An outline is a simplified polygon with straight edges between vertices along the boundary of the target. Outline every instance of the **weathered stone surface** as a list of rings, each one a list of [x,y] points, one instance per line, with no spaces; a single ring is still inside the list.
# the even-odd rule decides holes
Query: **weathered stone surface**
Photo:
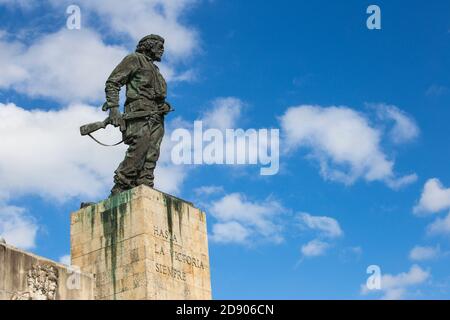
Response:
[[[140,186],[83,209],[71,214],[71,250],[72,264],[80,267],[82,271],[94,274],[96,279],[95,299],[211,299],[211,289],[208,248],[205,213],[196,208],[192,204],[145,186]]]
[[[90,300],[94,298],[94,280],[92,275],[80,272],[77,270],[44,258],[40,257],[5,244],[0,244],[0,300]]]

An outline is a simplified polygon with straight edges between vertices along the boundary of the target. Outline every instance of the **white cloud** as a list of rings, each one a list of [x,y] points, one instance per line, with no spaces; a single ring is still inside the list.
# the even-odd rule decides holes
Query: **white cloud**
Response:
[[[444,218],[437,218],[434,222],[427,226],[427,233],[430,235],[449,235],[450,233],[450,213]]]
[[[7,243],[23,249],[31,249],[35,247],[36,235],[39,228],[34,218],[27,214],[25,209],[20,207],[4,205],[0,203],[0,238],[4,238]]]
[[[230,221],[232,222],[218,223],[214,224],[212,228],[212,234],[210,238],[212,241],[220,243],[231,243],[246,244],[250,235],[250,231],[239,223],[235,221]]]
[[[400,299],[404,298],[407,288],[420,284],[426,281],[430,277],[430,272],[423,269],[416,265],[413,265],[407,273],[401,273],[397,275],[393,275],[387,274],[382,276],[381,282],[382,290],[384,293],[383,299],[389,300]]]
[[[210,185],[212,186],[204,186],[194,189],[194,192],[195,194],[200,196],[201,195],[209,196],[210,195],[224,192],[224,190],[222,186],[216,186]]]
[[[218,220],[219,224],[225,224],[225,226],[213,227],[212,239],[219,241],[223,238],[228,240],[237,234],[237,231],[242,231],[242,227],[246,229],[245,237],[237,237],[238,242],[248,239],[251,235],[252,239],[261,238],[277,243],[283,240],[281,233],[281,227],[276,221],[279,215],[285,211],[281,205],[277,201],[268,199],[261,202],[252,202],[246,199],[244,195],[237,193],[233,193],[227,195],[211,204],[209,212]],[[225,231],[230,231],[231,235],[225,235]],[[237,222],[233,224],[228,224],[232,222]],[[240,224],[239,228],[236,223]]]
[[[396,188],[415,181],[417,177],[413,175],[397,178],[393,171],[394,161],[388,159],[381,149],[381,142],[382,132],[370,126],[368,120],[361,114],[347,107],[325,107],[306,105],[289,108],[280,119],[285,138],[285,144],[289,151],[301,147],[307,147],[311,149],[310,156],[320,162],[321,172],[324,178],[349,184],[353,183],[358,179],[362,178],[368,181],[383,181],[391,187]]]
[[[331,243],[322,240],[319,238],[335,239],[340,237],[344,234],[337,220],[333,218],[324,216],[313,216],[307,213],[301,213],[297,216],[297,220],[299,221],[301,229],[309,229],[317,233],[317,238],[303,245],[300,250],[304,258],[305,257],[316,257],[324,255],[326,252],[332,245]]]
[[[195,71],[192,69],[187,70],[180,73],[176,69],[173,65],[170,65],[166,63],[162,62],[163,63],[159,63],[159,69],[166,81],[171,82],[191,82],[197,79],[197,75]]]
[[[442,85],[434,84],[427,89],[426,94],[427,96],[438,97],[449,93],[450,91],[450,89],[447,87]]]
[[[434,178],[428,180],[425,184],[418,204],[414,208],[413,210],[415,214],[423,214],[436,213],[450,208],[450,188],[448,189],[444,188],[441,182],[438,179]]]
[[[142,37],[151,33],[158,34],[164,37],[166,41],[165,46],[170,59],[177,59],[189,57],[195,52],[199,50],[200,43],[198,32],[193,28],[181,22],[183,15],[198,1],[192,0],[146,0],[134,1],[131,6],[129,2],[118,0],[107,0],[99,1],[82,0],[78,1],[83,14],[84,10],[97,14],[101,20],[101,24],[108,26],[104,31],[110,32],[114,34],[125,34],[135,42],[141,39]],[[61,7],[61,0],[51,0],[56,5]],[[66,0],[63,5],[72,4],[72,0]]]
[[[113,173],[124,156],[126,146],[122,145],[112,148],[101,147],[89,138],[80,136],[79,127],[84,124],[104,119],[107,115],[98,108],[94,108],[84,105],[73,105],[57,111],[27,110],[12,104],[0,104],[0,118],[4,121],[0,123],[0,180],[0,194],[15,196],[26,194],[34,194],[62,201],[74,197],[80,197],[84,200],[91,200],[101,197],[105,197],[112,186]],[[170,193],[176,192],[183,181],[185,174],[182,167],[171,165],[169,156],[163,154],[157,168],[155,182],[157,188]],[[120,131],[109,127],[108,131],[96,133],[103,141],[112,143],[121,140]]]
[[[0,133],[2,137],[0,141],[0,178],[2,182],[0,189],[12,195],[35,194],[60,200],[78,196],[92,199],[104,193],[107,185],[111,185],[112,179],[112,173],[119,162],[124,152],[123,147],[115,148],[102,148],[86,137],[81,137],[79,131],[80,125],[105,118],[106,114],[97,109],[84,105],[73,105],[57,111],[27,110],[12,104],[0,104],[0,118],[4,120],[0,125]],[[110,131],[115,136],[111,140],[121,140],[117,131]]]
[[[226,97],[224,98],[219,98],[215,99],[212,103],[212,109],[207,111],[202,117],[201,121],[202,120],[205,126],[209,128],[216,128],[220,130],[230,129],[235,128],[243,107],[244,103],[240,99],[232,97]]]
[[[190,0],[147,0],[137,1],[131,5],[126,2],[117,0],[91,1],[81,0],[78,4],[81,8],[82,26],[81,30],[69,30],[64,27],[55,33],[44,34],[31,41],[6,40],[6,32],[0,29],[0,89],[12,89],[32,97],[50,98],[63,103],[86,102],[98,102],[104,100],[104,87],[106,79],[113,69],[128,53],[133,52],[138,40],[150,33],[158,33],[166,38],[166,47],[167,59],[160,65],[161,71],[168,82],[195,80],[195,70],[178,71],[178,61],[189,57],[199,50],[199,38],[196,30],[180,22],[183,16],[193,5],[196,1]],[[64,13],[67,6],[73,4],[71,0],[63,1],[49,0],[48,9]],[[0,4],[17,5],[22,9],[33,10],[34,6],[31,2],[17,1],[4,1]],[[120,45],[108,45],[100,35],[111,36],[119,40]],[[22,30],[15,30],[10,35],[18,37]],[[97,19],[101,19],[102,24],[98,26]]]
[[[419,136],[420,131],[414,119],[406,113],[395,106],[383,104],[379,104],[377,105],[373,105],[377,110],[379,116],[383,121],[389,120],[395,122],[389,134],[393,142],[399,144],[408,142],[413,140]]]
[[[3,5],[14,6],[16,5],[22,8],[23,9],[29,9],[35,5],[36,0],[0,0],[0,4]]]
[[[5,71],[0,74],[0,88],[6,89],[10,88],[33,97],[48,97],[62,102],[87,101],[97,101],[104,98],[104,86],[107,78],[113,69],[127,53],[123,47],[105,45],[96,33],[87,29],[76,31],[63,29],[55,33],[46,35],[34,41],[32,45],[28,47],[17,41],[11,42],[0,38],[0,68]]]
[[[180,127],[186,126],[188,124],[183,118],[179,117],[171,118],[171,114],[168,119],[171,119],[165,121],[165,134],[161,146],[159,159],[155,171],[155,186],[156,188],[169,193],[178,193],[185,179],[190,173],[192,169],[191,167],[182,165],[175,165],[172,163],[171,154],[172,149],[175,144],[170,138],[172,131]]]
[[[18,63],[17,58],[21,56],[24,49],[21,43],[15,42],[9,42],[4,41],[5,33],[0,31],[0,68],[2,71],[0,75],[0,88],[9,88],[13,84],[18,83],[23,80],[27,77],[28,73],[25,67]]]
[[[178,127],[173,127],[175,133],[171,138],[174,162],[179,163],[192,164],[204,163],[211,164],[230,164],[229,168],[242,168],[241,164],[254,165],[261,164],[260,175],[273,175],[277,173],[279,168],[279,129],[258,129],[250,128],[246,130],[238,127],[242,110],[245,104],[239,99],[231,97],[213,99],[207,111],[200,115],[198,119],[191,124],[184,121],[177,121]],[[231,164],[239,164],[234,166]]]
[[[363,251],[362,247],[358,246],[353,246],[355,247],[347,247],[342,249],[339,254],[340,259],[345,262],[353,261],[358,260],[360,259],[363,253]]]
[[[391,188],[395,190],[400,189],[417,181],[418,177],[417,174],[409,174],[411,175],[406,175],[398,178],[396,179],[390,179],[386,180],[386,184]]]
[[[81,137],[78,130],[81,125],[103,119],[108,115],[99,108],[81,104],[73,104],[63,109],[46,111],[40,109],[28,110],[12,104],[0,104],[0,134],[3,138],[0,141],[0,195],[5,202],[13,197],[32,194],[58,201],[64,201],[71,198],[80,198],[84,201],[97,200],[106,196],[112,186],[113,173],[124,156],[126,146],[122,145],[112,148],[101,147],[87,137]],[[169,138],[171,130],[185,120],[176,118],[166,123],[166,134],[161,147],[161,154],[155,173],[155,188],[170,193],[178,193],[182,184],[189,173],[187,166],[174,166],[170,159],[171,143]],[[121,141],[120,131],[111,127],[94,134],[106,143]],[[261,219],[254,221],[261,233],[268,232],[271,224],[263,222],[266,212],[254,212]]]
[[[272,175],[277,174],[279,167],[279,129],[258,129],[252,128],[244,129],[238,126],[241,119],[241,114],[245,106],[243,101],[234,97],[222,97],[213,100],[209,109],[203,113],[198,121],[201,121],[202,129],[214,129],[214,135],[218,134],[223,140],[224,144],[218,148],[222,148],[221,159],[217,157],[212,158],[208,153],[203,159],[203,161],[230,163],[228,159],[235,163],[258,164],[267,166],[260,168],[260,175]],[[195,153],[194,147],[193,143],[190,150]],[[232,166],[229,168],[242,168],[242,166]]]
[[[339,225],[338,221],[330,217],[322,216],[313,216],[307,213],[301,213],[298,217],[299,222],[300,220],[301,225],[306,227],[312,230],[318,231],[322,236],[329,238],[334,238],[342,236],[343,232]]]
[[[304,257],[315,257],[324,255],[326,251],[330,246],[329,244],[320,240],[316,239],[314,239],[309,242],[301,247],[301,252]]]
[[[70,254],[62,256],[59,258],[59,262],[65,265],[70,266],[71,264],[71,258]]]
[[[439,246],[435,247],[425,246],[416,246],[410,251],[409,258],[412,260],[419,261],[430,260],[435,258],[440,254],[440,250]]]
[[[177,194],[181,191],[181,187],[184,181],[188,174],[186,167],[180,166],[176,166],[170,163],[162,161],[159,161],[155,170],[155,188],[162,191],[173,194]]]
[[[429,271],[423,269],[417,265],[413,265],[408,272],[404,272],[397,275],[386,274],[381,276],[381,289],[380,289],[383,293],[382,299],[389,300],[395,300],[404,299],[408,292],[408,288],[416,286],[421,284],[425,282],[431,275]],[[366,284],[362,284],[361,287],[361,294],[367,294],[375,291],[368,290]]]
[[[438,179],[431,179],[426,182],[419,204],[414,209],[414,213],[418,214],[439,212],[450,208],[450,189],[445,189]],[[450,214],[449,212],[445,218],[438,218],[427,226],[426,233],[433,236],[438,235],[450,235]],[[431,260],[440,254],[440,248],[424,247],[422,251],[417,252],[423,254],[426,260],[429,254]]]
[[[100,19],[100,26],[98,26],[101,32],[118,37],[123,37],[124,35],[134,42],[139,41],[143,36],[153,33],[163,36],[166,40],[166,49],[171,59],[183,59],[190,56],[195,52],[200,50],[200,38],[196,29],[182,22],[185,14],[199,2],[198,0],[144,0],[134,1],[132,6],[127,2],[116,0],[98,0],[94,1],[86,0],[79,0],[76,4],[81,8],[82,28],[90,28],[97,27],[97,20]],[[11,6],[16,5],[23,9],[29,10],[36,6],[36,0],[0,0],[0,5],[5,4]],[[52,7],[59,12],[65,12],[66,6],[74,4],[72,0],[46,0]]]

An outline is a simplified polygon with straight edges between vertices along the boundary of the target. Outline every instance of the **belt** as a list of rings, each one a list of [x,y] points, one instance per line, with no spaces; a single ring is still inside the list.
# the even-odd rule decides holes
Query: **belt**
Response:
[[[125,120],[130,120],[140,118],[150,117],[154,115],[161,115],[165,112],[163,111],[138,111],[134,112],[131,112],[123,114],[122,119]]]

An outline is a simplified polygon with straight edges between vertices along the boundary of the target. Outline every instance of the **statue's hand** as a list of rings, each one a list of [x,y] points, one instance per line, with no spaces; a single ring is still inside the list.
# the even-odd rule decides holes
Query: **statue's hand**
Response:
[[[165,103],[163,104],[160,110],[163,114],[163,115],[167,115],[172,109],[171,105],[167,102],[163,102]]]
[[[121,115],[120,111],[118,107],[113,107],[115,108],[110,108],[109,119],[111,124],[117,127],[121,125]]]

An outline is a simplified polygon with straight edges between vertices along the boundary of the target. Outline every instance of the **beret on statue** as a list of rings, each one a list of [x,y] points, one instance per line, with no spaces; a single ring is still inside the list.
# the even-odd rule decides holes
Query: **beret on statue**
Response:
[[[151,35],[148,35],[142,38],[139,42],[139,44],[143,43],[148,40],[153,40],[160,41],[164,43],[164,38],[158,35],[153,34],[149,34]]]

